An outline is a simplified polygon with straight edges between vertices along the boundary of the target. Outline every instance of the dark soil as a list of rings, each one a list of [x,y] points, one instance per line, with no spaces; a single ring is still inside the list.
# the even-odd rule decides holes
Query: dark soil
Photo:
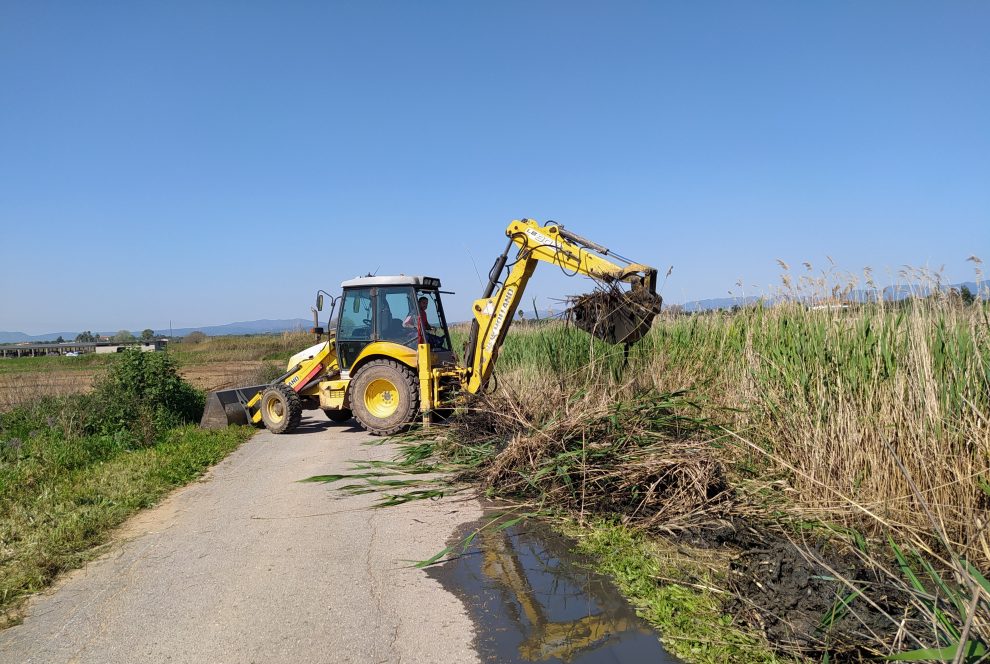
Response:
[[[778,527],[757,526],[738,521],[720,528],[686,533],[684,539],[692,545],[706,548],[729,547],[738,551],[730,565],[727,590],[733,595],[725,604],[726,611],[741,621],[764,632],[769,642],[782,650],[819,659],[827,653],[831,662],[879,659],[878,641],[891,642],[897,631],[897,625],[886,615],[902,618],[908,598],[885,583],[882,576],[851,548],[842,542],[820,536],[797,542]],[[879,610],[861,598],[848,602],[848,611],[839,603],[850,596],[851,588],[839,578],[850,581],[858,588],[864,588]]]

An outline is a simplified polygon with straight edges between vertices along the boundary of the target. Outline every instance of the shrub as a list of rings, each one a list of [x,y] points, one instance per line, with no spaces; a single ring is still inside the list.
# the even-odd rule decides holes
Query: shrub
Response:
[[[113,434],[123,430],[136,434],[143,444],[152,444],[159,433],[169,428],[196,421],[201,417],[205,402],[204,395],[179,377],[175,361],[166,353],[143,353],[134,349],[121,354],[96,381],[93,393],[85,397],[87,404],[86,432],[97,434]]]

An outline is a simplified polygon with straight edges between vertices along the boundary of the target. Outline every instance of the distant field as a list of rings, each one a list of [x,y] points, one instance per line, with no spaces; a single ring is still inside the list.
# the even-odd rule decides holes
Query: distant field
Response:
[[[209,390],[259,382],[259,376],[270,375],[274,366],[282,368],[290,355],[314,343],[314,336],[303,333],[284,333],[275,335],[209,337],[198,344],[174,342],[168,351],[179,363],[181,375],[198,389]],[[108,366],[115,356],[106,354],[90,354],[77,357],[29,357],[0,359],[0,410],[5,410],[21,404],[30,403],[43,396],[63,396],[85,392],[91,388],[95,377]]]

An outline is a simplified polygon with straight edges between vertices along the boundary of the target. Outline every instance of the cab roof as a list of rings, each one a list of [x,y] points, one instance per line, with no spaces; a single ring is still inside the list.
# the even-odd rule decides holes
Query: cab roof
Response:
[[[413,286],[431,288],[439,288],[441,284],[439,279],[434,277],[418,276],[397,275],[395,276],[370,276],[355,278],[341,282],[341,288],[356,287],[387,286]]]

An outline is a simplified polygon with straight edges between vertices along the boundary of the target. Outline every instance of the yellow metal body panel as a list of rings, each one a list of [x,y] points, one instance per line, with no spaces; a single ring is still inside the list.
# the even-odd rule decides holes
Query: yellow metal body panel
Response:
[[[362,350],[352,363],[350,371],[353,372],[362,364],[369,359],[373,357],[383,357],[395,360],[411,368],[416,369],[418,362],[418,351],[397,343],[385,341],[379,341],[371,343]]]
[[[333,340],[317,345],[290,358],[287,370],[294,372],[283,381],[302,395],[301,389],[316,377],[330,369],[336,369],[336,356],[333,352]],[[315,394],[315,387],[305,392],[308,394]],[[309,351],[314,351],[310,356]],[[293,361],[297,362],[294,366]]]
[[[319,393],[319,384],[315,384],[308,388],[305,387],[319,376],[337,372],[337,362],[334,339],[319,343],[292,356],[287,365],[287,375],[282,381],[301,395],[312,396]],[[258,392],[246,405],[251,415],[251,422],[257,424],[262,422],[261,408],[262,392]]]
[[[405,346],[391,342],[372,342],[357,356],[351,366],[351,372],[357,371],[361,365],[374,358],[390,358],[416,370],[418,363],[418,352]],[[335,378],[322,381],[315,387],[308,390],[303,394],[318,396],[321,408],[325,409],[336,410],[349,407],[349,396],[348,391],[351,378]],[[332,360],[335,371],[338,366],[335,353]],[[370,410],[375,411],[371,406],[383,406],[383,404],[367,404]]]
[[[335,379],[333,380],[321,381],[318,386],[318,394],[320,402],[320,407],[325,409],[338,410],[346,407],[345,402],[347,387],[351,380],[347,379]]]
[[[433,407],[434,400],[433,378],[431,358],[431,350],[429,344],[421,343],[417,345],[418,365],[418,374],[420,390],[420,406],[423,417],[424,426],[429,424],[429,414]]]

